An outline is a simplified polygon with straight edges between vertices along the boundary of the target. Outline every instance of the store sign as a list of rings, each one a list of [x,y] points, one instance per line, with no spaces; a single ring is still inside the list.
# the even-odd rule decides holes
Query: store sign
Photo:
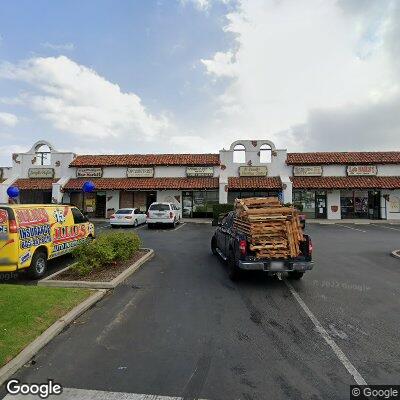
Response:
[[[150,178],[154,176],[154,168],[152,167],[135,168],[131,167],[133,168],[127,168],[127,172],[126,173],[128,178],[148,177],[150,177]]]
[[[76,171],[76,177],[79,178],[101,178],[103,175],[103,169],[101,168],[78,168]]]
[[[199,166],[192,166],[190,167],[186,167],[186,176],[189,177],[213,177],[214,173],[214,167],[205,166],[207,167]]]
[[[377,166],[375,165],[356,165],[352,166],[347,166],[347,175],[350,176],[373,176],[377,175]]]
[[[267,176],[267,167],[263,166],[258,166],[260,167],[254,166],[242,166],[240,167],[239,168],[239,176],[244,177],[260,177]]]
[[[293,175],[296,176],[322,176],[323,172],[323,170],[322,166],[294,166],[293,169]]]
[[[54,169],[52,168],[29,168],[28,173],[28,177],[31,178],[35,179],[36,178],[54,178]]]

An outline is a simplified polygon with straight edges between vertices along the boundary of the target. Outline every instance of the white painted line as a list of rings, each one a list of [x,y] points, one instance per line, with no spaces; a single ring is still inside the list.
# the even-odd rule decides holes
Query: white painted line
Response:
[[[389,227],[381,225],[375,224],[371,224],[372,226],[382,228],[391,230],[400,231],[400,229],[396,228]]]
[[[296,300],[315,326],[317,330],[329,346],[330,346],[334,353],[347,370],[353,377],[355,381],[358,385],[368,385],[364,379],[340,348],[331,337],[325,329],[311,311],[290,283],[285,279],[284,282]]]
[[[342,227],[353,230],[365,233],[367,232],[364,230],[359,229],[357,228],[351,227],[346,225],[336,224],[336,226]]]
[[[109,392],[93,390],[77,389],[68,388],[64,388],[62,394],[55,396],[49,396],[57,400],[72,400],[70,399],[79,400],[183,400],[183,397],[178,397],[162,396],[147,394],[140,394],[116,392]],[[8,395],[3,399],[8,400],[36,400],[41,398],[37,395]]]
[[[177,227],[172,230],[175,231],[182,228],[185,224],[186,226],[186,223],[182,223]]]

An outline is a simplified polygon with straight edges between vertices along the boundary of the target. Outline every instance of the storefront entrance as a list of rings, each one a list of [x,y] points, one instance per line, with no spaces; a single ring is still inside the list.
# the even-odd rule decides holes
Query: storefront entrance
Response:
[[[316,192],[315,197],[315,217],[318,219],[326,219],[327,217],[327,197],[325,192],[321,193],[322,192]]]
[[[157,195],[156,192],[138,191],[124,191],[120,190],[120,203],[119,208],[137,208],[141,211],[146,212],[148,209],[151,203],[156,202]]]
[[[380,219],[380,191],[341,191],[341,196],[340,200],[341,204],[341,219]]]
[[[300,210],[308,219],[327,219],[327,198],[326,191],[304,190],[293,190],[293,202],[294,206]]]
[[[182,214],[184,218],[190,218],[192,217],[197,218],[212,217],[213,211],[213,205],[218,203],[218,191],[182,191]]]

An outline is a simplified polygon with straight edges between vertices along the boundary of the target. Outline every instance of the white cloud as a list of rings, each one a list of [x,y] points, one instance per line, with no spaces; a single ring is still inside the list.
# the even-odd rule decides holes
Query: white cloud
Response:
[[[47,48],[58,51],[71,51],[75,50],[75,45],[72,43],[56,44],[48,42],[44,42],[46,43],[41,43],[41,45],[42,47]]]
[[[10,113],[4,112],[0,112],[0,125],[4,125],[8,127],[13,127],[17,125],[18,121],[18,117],[15,115]]]
[[[216,113],[209,129],[225,137],[227,144],[233,139],[241,137],[258,138],[271,138],[280,146],[300,150],[304,140],[296,127],[307,125],[320,112],[324,116],[355,112],[353,118],[361,118],[360,110],[376,108],[384,101],[398,99],[400,95],[399,75],[399,58],[393,49],[398,49],[398,37],[396,33],[400,31],[399,7],[395,1],[383,0],[378,4],[374,2],[319,0],[292,1],[288,0],[240,0],[235,11],[227,15],[228,23],[224,30],[235,38],[232,48],[226,51],[219,51],[207,60],[201,60],[208,74],[215,78],[232,78],[216,101]],[[343,118],[341,127],[346,133],[342,137],[350,135],[361,143],[363,139],[362,124],[350,124],[351,118]],[[314,148],[329,148],[329,141],[320,142],[318,136],[307,138]],[[379,136],[379,125],[374,125],[377,130],[375,140],[379,144],[386,139]],[[321,130],[333,121],[327,117],[326,124],[319,124]],[[387,136],[387,145],[393,145]],[[400,147],[400,134],[396,144]],[[386,112],[393,108],[385,107]],[[396,127],[400,133],[400,124]]]
[[[169,126],[168,118],[161,116],[155,116],[148,112],[136,94],[122,92],[119,86],[108,81],[89,68],[79,64],[64,56],[57,57],[35,58],[17,64],[3,63],[0,67],[0,78],[24,82],[29,85],[31,93],[24,93],[24,100],[39,117],[50,123],[53,128],[72,134],[83,139],[106,139],[149,140],[160,135],[165,128]]]
[[[188,3],[190,3],[194,4],[196,8],[202,11],[205,11],[209,9],[212,5],[212,3],[221,2],[219,3],[227,4],[233,1],[234,0],[180,0],[180,2],[184,5]]]
[[[233,52],[229,51],[225,52],[217,52],[211,60],[202,59],[201,61],[205,66],[207,70],[207,73],[211,75],[215,75],[219,77],[236,77],[237,73]]]

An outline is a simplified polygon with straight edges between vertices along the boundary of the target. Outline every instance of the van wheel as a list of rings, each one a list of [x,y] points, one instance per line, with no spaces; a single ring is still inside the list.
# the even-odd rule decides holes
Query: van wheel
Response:
[[[288,278],[292,280],[299,280],[303,277],[304,273],[305,272],[294,271],[290,271],[288,274]]]
[[[241,275],[241,270],[236,266],[235,259],[234,255],[232,250],[230,250],[228,256],[227,264],[228,264],[229,273],[229,277],[232,281],[236,281],[240,279]]]
[[[35,279],[39,279],[45,275],[47,268],[47,256],[45,252],[39,250],[34,253],[29,270],[29,274],[31,278]]]

